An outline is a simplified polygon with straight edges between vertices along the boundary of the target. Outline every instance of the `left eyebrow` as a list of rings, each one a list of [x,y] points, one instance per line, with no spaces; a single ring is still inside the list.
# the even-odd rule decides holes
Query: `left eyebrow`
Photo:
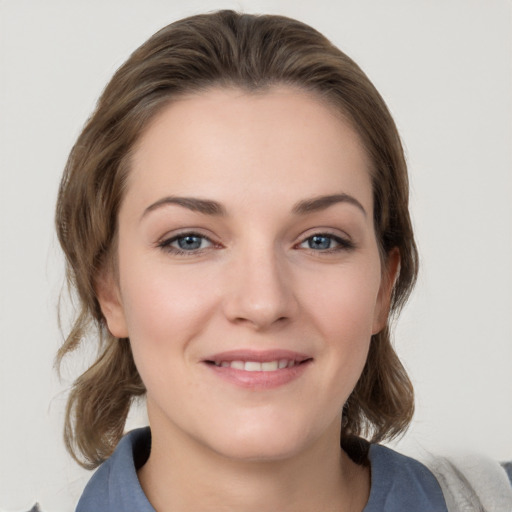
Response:
[[[301,201],[295,204],[292,210],[293,214],[302,215],[319,211],[324,210],[337,203],[347,203],[356,206],[366,217],[367,213],[363,206],[357,199],[350,195],[343,193],[339,194],[327,195]]]

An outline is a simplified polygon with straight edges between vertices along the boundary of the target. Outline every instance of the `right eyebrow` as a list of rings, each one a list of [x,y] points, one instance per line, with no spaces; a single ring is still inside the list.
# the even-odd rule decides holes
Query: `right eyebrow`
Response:
[[[222,216],[226,214],[225,208],[219,203],[215,201],[206,199],[202,199],[191,197],[167,196],[153,203],[145,209],[140,219],[142,219],[150,212],[167,205],[177,205],[193,211],[208,215]]]

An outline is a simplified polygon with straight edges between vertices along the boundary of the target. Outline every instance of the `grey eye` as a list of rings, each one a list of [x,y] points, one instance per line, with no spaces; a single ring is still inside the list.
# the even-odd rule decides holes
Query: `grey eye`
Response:
[[[307,238],[299,244],[299,248],[322,252],[336,252],[346,250],[352,250],[355,246],[351,241],[329,233],[318,233]]]
[[[331,248],[333,244],[333,239],[331,236],[321,235],[314,235],[306,240],[305,243],[307,243],[308,248],[316,250],[326,250]]]
[[[173,245],[177,246],[180,250],[190,251],[199,249],[204,248],[205,245],[208,244],[208,240],[204,237],[198,235],[194,235],[190,234],[176,238],[173,242]]]

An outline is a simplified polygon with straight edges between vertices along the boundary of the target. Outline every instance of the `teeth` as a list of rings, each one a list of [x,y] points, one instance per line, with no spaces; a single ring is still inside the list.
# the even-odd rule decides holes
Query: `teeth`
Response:
[[[296,364],[295,360],[281,359],[267,362],[249,361],[243,361],[239,360],[233,361],[227,361],[213,362],[218,367],[229,367],[234,369],[247,371],[250,372],[266,372],[277,371],[278,369],[291,368],[295,366]]]
[[[262,371],[262,364],[259,362],[246,361],[243,369],[246,371],[251,371],[249,372],[258,371]]]
[[[278,361],[273,361],[269,362],[265,362],[261,363],[262,372],[263,371],[274,371],[278,369]]]

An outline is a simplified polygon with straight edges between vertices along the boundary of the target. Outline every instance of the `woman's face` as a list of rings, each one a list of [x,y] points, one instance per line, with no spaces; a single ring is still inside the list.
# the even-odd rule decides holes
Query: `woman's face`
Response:
[[[248,93],[235,89],[215,89],[175,101],[156,117],[135,148],[126,194],[119,213],[118,280],[107,279],[100,289],[100,301],[111,332],[118,337],[129,337],[138,370],[147,389],[148,410],[153,435],[200,445],[231,458],[270,459],[292,456],[328,438],[339,438],[341,410],[363,370],[372,334],[377,333],[385,324],[390,288],[386,276],[396,270],[397,260],[383,273],[373,223],[370,163],[353,128],[312,95],[293,88],[277,87],[261,93]]]

